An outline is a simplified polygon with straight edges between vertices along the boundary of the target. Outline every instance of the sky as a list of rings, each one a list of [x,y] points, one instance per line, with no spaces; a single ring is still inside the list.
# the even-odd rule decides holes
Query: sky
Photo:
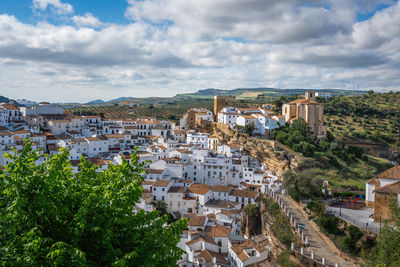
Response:
[[[331,88],[387,91],[400,89],[400,1],[390,0],[179,0],[0,0],[0,95],[16,99],[24,98],[37,101],[68,102],[84,102],[96,99],[110,100],[119,97],[171,96],[207,88],[229,89],[262,87],[285,88]]]

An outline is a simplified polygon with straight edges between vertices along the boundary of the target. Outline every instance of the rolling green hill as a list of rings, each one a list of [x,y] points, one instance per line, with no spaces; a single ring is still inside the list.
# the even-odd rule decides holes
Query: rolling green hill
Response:
[[[194,98],[199,97],[206,98],[210,98],[216,95],[232,95],[238,98],[255,98],[264,96],[266,97],[298,95],[304,95],[305,92],[311,89],[290,89],[268,88],[240,88],[231,90],[213,89],[209,89],[199,90],[198,92],[185,94],[179,94],[175,97],[192,97]],[[367,93],[366,91],[347,90],[337,89],[315,89],[315,91],[321,91],[330,93],[334,96],[341,95],[359,95]]]
[[[96,101],[90,101],[85,105],[110,105],[119,104],[122,102],[126,102],[132,104],[142,105],[159,104],[168,104],[197,99],[210,99],[217,95],[231,95],[236,96],[239,100],[243,99],[245,100],[256,99],[269,101],[275,97],[297,95],[303,95],[308,89],[289,89],[267,88],[240,88],[231,90],[213,89],[206,89],[191,93],[178,94],[173,97],[149,97],[145,98],[123,97],[104,102]],[[328,92],[335,96],[340,95],[358,95],[365,94],[367,91],[344,90],[340,89],[315,89],[315,91],[321,91]],[[75,103],[74,105],[64,105],[68,107],[76,107]]]
[[[381,143],[395,149],[400,149],[399,123],[400,117],[400,92],[376,93],[371,93],[358,96],[342,96],[331,100],[327,100],[324,104],[325,112],[325,122],[333,136],[337,139],[342,140],[357,140],[363,142],[368,142]]]

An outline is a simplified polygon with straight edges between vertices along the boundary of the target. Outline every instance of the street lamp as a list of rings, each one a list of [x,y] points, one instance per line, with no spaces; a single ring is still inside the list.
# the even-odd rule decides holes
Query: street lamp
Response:
[[[339,201],[340,211],[340,217],[342,215],[341,212],[341,205],[342,201],[341,197],[339,197]]]
[[[382,215],[382,212],[379,212],[380,220],[380,226],[379,231],[381,231]]]

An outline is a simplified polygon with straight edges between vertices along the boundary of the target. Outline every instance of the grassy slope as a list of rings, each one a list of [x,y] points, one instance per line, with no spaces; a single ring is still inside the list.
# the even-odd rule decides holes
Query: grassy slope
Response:
[[[334,166],[327,161],[321,154],[317,153],[314,158],[317,163],[313,166],[309,166],[312,173],[315,178],[321,178],[329,181],[333,189],[338,190],[349,190],[356,191],[358,190],[365,191],[365,182],[380,172],[392,166],[389,160],[368,156],[362,160],[358,159],[352,162],[348,162],[338,159],[339,166]]]
[[[400,112],[400,92],[396,93],[386,93],[358,96],[344,96],[325,103],[325,121],[330,130],[335,138],[340,139],[353,139],[370,142],[370,141],[383,143],[395,149],[400,148],[399,126],[398,123]]]

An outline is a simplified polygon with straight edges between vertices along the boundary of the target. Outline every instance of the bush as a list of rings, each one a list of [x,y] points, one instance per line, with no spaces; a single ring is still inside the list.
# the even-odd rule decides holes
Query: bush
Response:
[[[358,227],[351,225],[347,228],[347,232],[348,231],[350,237],[355,240],[359,240],[363,235],[363,233]]]
[[[333,216],[321,216],[323,217],[319,217],[316,219],[316,223],[321,227],[322,227],[325,232],[329,234],[338,235],[343,235],[343,230],[339,229],[338,224],[339,224],[339,220],[337,217]]]

